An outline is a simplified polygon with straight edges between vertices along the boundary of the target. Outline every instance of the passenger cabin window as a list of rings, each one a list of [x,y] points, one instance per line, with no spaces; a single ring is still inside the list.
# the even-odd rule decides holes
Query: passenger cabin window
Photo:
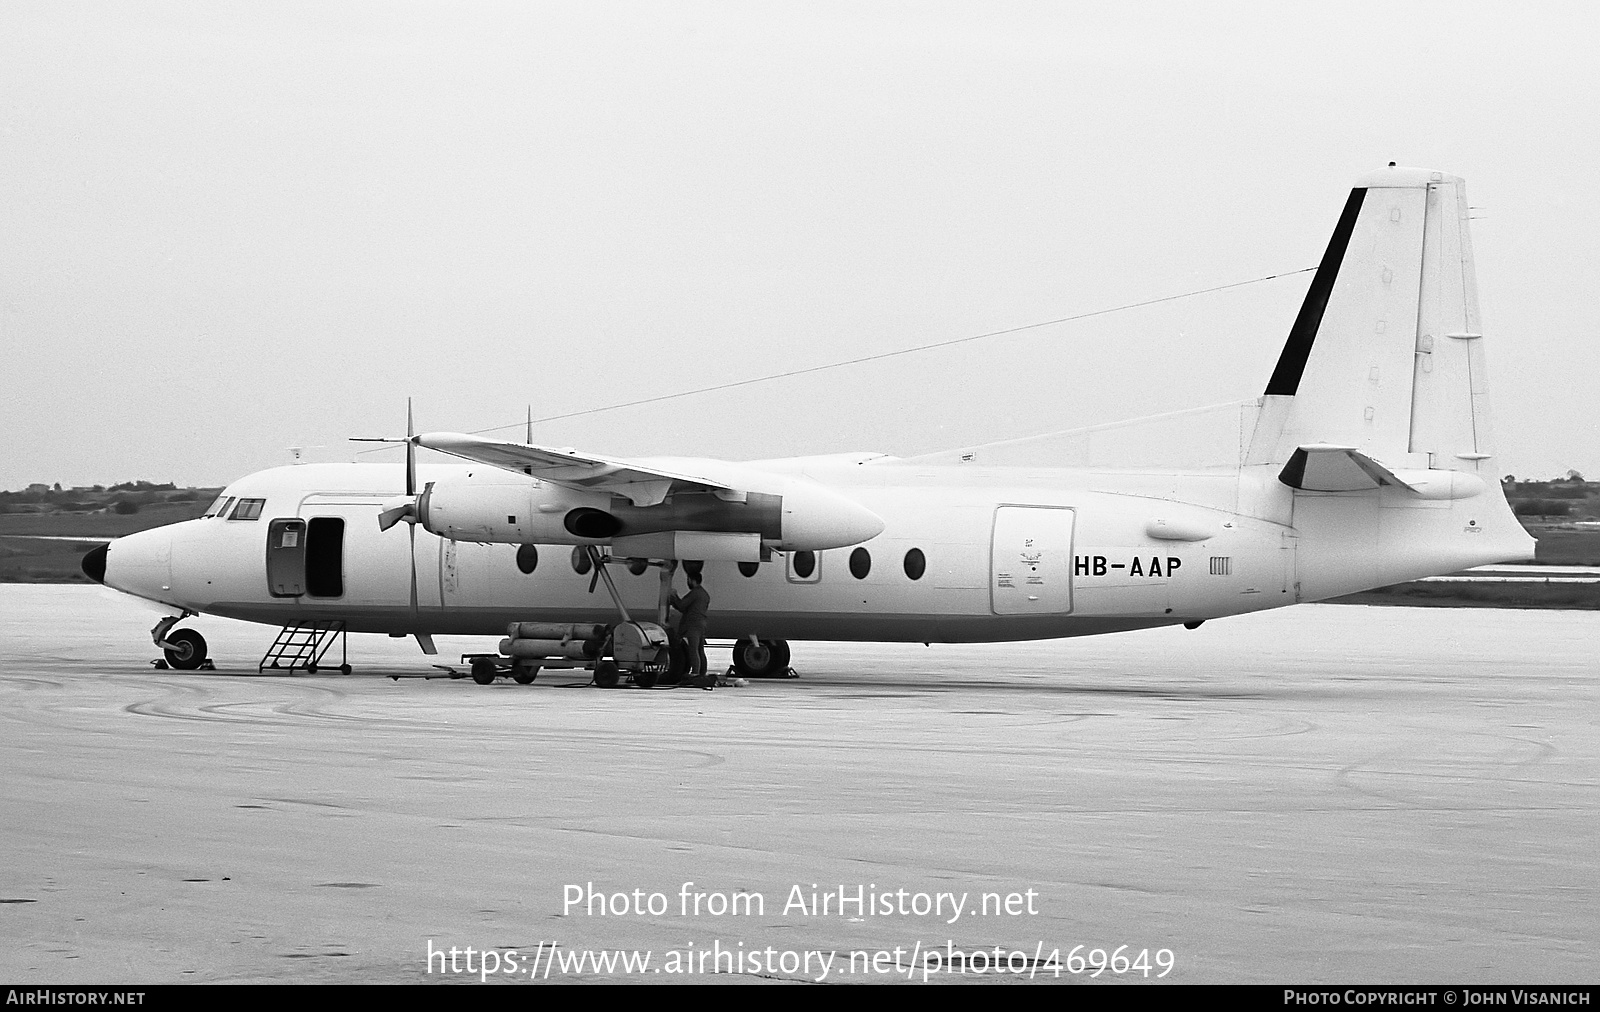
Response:
[[[759,569],[759,562],[754,562],[742,561],[737,564],[739,572],[744,576],[748,578],[755,576]]]
[[[228,518],[232,520],[248,520],[253,521],[259,519],[266,500],[253,498],[241,498]]]
[[[919,579],[924,575],[926,568],[926,560],[924,554],[920,549],[912,548],[906,554],[904,560],[904,570],[908,578],[914,581]]]
[[[789,552],[786,577],[791,583],[820,583],[819,553],[813,551],[806,550]]]
[[[580,575],[586,575],[591,571],[593,563],[586,547],[581,545],[574,547],[571,556],[571,564],[574,572]]]
[[[865,579],[869,575],[871,568],[871,556],[867,549],[858,546],[852,553],[849,560],[849,568],[852,575],[859,580]]]

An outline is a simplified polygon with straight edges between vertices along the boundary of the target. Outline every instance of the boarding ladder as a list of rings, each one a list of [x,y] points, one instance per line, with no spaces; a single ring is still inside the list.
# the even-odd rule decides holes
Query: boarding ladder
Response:
[[[315,621],[285,625],[258,665],[258,673],[270,668],[287,668],[290,672],[299,669],[315,674],[323,657],[337,641],[341,644],[341,672],[348,673],[350,669],[348,663],[345,624],[342,620]]]

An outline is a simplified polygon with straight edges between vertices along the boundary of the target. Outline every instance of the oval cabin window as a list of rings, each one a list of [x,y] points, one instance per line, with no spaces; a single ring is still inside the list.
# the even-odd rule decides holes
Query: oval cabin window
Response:
[[[920,549],[912,548],[906,554],[904,561],[904,571],[911,580],[918,580],[924,575],[926,568],[926,560],[924,554]]]
[[[816,569],[816,556],[814,551],[805,550],[794,553],[792,564],[794,574],[801,579],[808,579]]]
[[[585,546],[575,546],[571,555],[571,564],[574,572],[580,575],[586,575],[592,570],[592,561]]]
[[[533,545],[520,545],[516,553],[516,563],[518,568],[522,573],[531,575],[535,570],[538,564],[538,555],[537,548]]]
[[[745,577],[754,577],[759,569],[759,562],[738,562],[738,571]]]
[[[852,552],[849,562],[849,568],[852,575],[859,580],[867,577],[871,569],[871,555],[864,547],[858,547]]]

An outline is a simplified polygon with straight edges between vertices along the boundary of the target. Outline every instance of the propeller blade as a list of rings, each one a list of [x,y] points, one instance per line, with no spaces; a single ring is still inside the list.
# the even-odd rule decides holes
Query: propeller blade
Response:
[[[418,587],[415,545],[415,526],[411,526],[410,531],[410,607],[412,622],[416,623],[418,608]],[[419,645],[423,645],[426,653],[432,645],[431,640],[426,643],[419,636]]]
[[[414,497],[416,493],[416,441],[413,418],[412,405],[412,399],[408,396],[407,413],[407,429],[405,470],[405,494],[409,497]]]
[[[387,507],[378,514],[378,525],[380,531],[387,531],[401,521],[415,524],[416,520],[416,507],[414,501],[409,501]]]

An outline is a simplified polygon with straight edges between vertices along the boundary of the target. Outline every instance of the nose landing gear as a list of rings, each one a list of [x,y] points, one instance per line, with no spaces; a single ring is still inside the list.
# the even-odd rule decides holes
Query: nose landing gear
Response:
[[[179,670],[195,670],[209,666],[206,641],[200,633],[190,629],[170,630],[179,622],[195,613],[186,610],[178,616],[168,616],[159,621],[151,631],[152,642],[163,650],[166,666]]]
[[[165,659],[172,668],[180,670],[196,670],[207,660],[207,645],[203,635],[191,629],[182,629],[169,634],[164,652]]]

